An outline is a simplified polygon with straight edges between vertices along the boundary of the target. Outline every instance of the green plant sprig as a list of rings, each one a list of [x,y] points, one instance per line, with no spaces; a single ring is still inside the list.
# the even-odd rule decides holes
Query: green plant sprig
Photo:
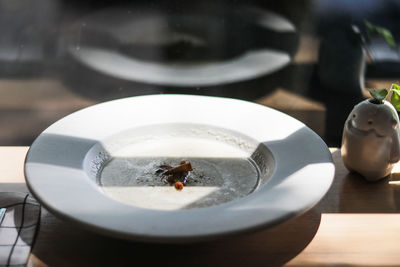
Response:
[[[390,47],[395,48],[396,48],[397,45],[395,40],[391,32],[387,29],[383,27],[375,25],[370,22],[366,20],[364,21],[367,31],[367,37],[370,42],[373,35],[376,35],[381,36]]]
[[[394,106],[397,111],[400,111],[400,85],[396,84],[392,84],[389,90],[385,89],[375,89],[369,90],[370,95],[380,104],[384,104],[383,103],[384,100],[388,101]],[[390,95],[390,102],[388,99]]]

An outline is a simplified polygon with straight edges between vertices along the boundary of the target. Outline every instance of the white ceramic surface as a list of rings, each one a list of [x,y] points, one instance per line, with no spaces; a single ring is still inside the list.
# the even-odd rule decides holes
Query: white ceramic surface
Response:
[[[245,101],[213,97],[178,95],[153,95],[116,100],[93,106],[74,113],[56,122],[42,133],[31,146],[26,159],[25,174],[28,186],[37,199],[48,209],[55,214],[102,233],[129,239],[153,242],[189,242],[219,237],[262,228],[274,225],[303,212],[315,205],[324,195],[331,185],[334,175],[334,167],[330,153],[325,144],[319,137],[302,123],[284,114],[269,108]],[[164,125],[162,131],[168,133],[167,128],[176,129],[175,125],[183,125],[195,136],[202,129],[211,129],[202,135],[228,145],[234,146],[255,159],[264,175],[256,189],[246,196],[242,196],[221,204],[198,208],[178,209],[166,210],[140,207],[125,203],[106,194],[98,182],[98,176],[109,159],[109,155],[129,144],[130,136],[147,139],[159,125]],[[228,157],[224,152],[213,152],[213,157]],[[166,197],[172,197],[181,192],[172,190]],[[178,137],[183,136],[184,131],[180,131]],[[223,134],[214,134],[221,130]]]
[[[386,177],[391,174],[394,164],[398,162],[400,158],[400,141],[399,118],[396,110],[390,102],[384,100],[383,104],[371,103],[372,99],[368,99],[361,102],[354,107],[347,119],[344,126],[341,151],[342,160],[347,169],[357,172],[370,181],[376,181]]]
[[[70,36],[66,37],[68,52],[76,61],[100,73],[125,80],[159,85],[179,87],[196,86],[202,87],[233,83],[256,78],[273,73],[289,64],[291,60],[289,53],[266,47],[260,47],[256,49],[252,49],[243,54],[228,60],[201,62],[170,62],[164,63],[138,59],[122,53],[116,47],[88,44],[81,40],[77,33],[88,28],[95,32],[108,34],[112,40],[117,40],[121,44],[140,44],[144,46],[150,46],[157,44],[170,43],[185,31],[173,31],[169,29],[168,22],[174,18],[155,11],[138,9],[137,13],[134,8],[127,13],[128,7],[107,9],[93,14],[76,23]],[[272,12],[248,7],[241,7],[234,11],[226,10],[228,14],[244,17],[243,21],[267,31],[272,31],[276,33],[295,34],[296,30],[295,26],[285,18]],[[206,23],[217,15],[204,16],[191,14],[193,20],[204,23],[205,28],[213,27],[216,34],[214,40],[228,33],[222,32],[218,35],[220,29]],[[207,41],[202,39],[196,40],[196,34],[181,37],[202,43]],[[187,26],[188,22],[183,19],[180,23]]]
[[[130,58],[115,51],[90,47],[80,47],[79,51],[73,47],[68,50],[73,57],[83,64],[101,73],[114,77],[126,80],[162,85],[183,87],[188,86],[210,86],[236,82],[255,78],[275,72],[290,63],[290,56],[286,53],[270,49],[261,49],[249,52],[234,59],[221,62],[211,62],[192,64],[184,63],[180,64],[160,63],[148,62],[138,59]]]

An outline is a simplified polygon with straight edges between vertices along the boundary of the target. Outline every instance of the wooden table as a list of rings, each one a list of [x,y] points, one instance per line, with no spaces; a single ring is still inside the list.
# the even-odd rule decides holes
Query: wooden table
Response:
[[[336,168],[336,174],[334,182],[328,193],[318,205],[306,213],[270,229],[257,232],[204,243],[175,245],[145,244],[121,240],[103,236],[88,231],[68,222],[61,221],[45,210],[42,211],[40,228],[30,256],[28,266],[178,266],[277,266],[285,264],[292,266],[318,266],[322,265],[341,266],[349,265],[356,266],[375,265],[383,266],[400,266],[400,164],[396,166],[391,177],[376,183],[368,183],[357,175],[348,173],[341,161],[339,149],[331,149]],[[23,163],[28,147],[0,147],[0,191],[27,191],[23,174]]]

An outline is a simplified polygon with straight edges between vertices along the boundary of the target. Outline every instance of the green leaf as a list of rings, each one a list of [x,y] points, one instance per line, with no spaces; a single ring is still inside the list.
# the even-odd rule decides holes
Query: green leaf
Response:
[[[391,101],[392,105],[394,106],[397,111],[400,111],[400,86],[396,85],[398,88],[398,89],[393,88],[393,84],[391,89],[393,93],[392,92]]]
[[[375,34],[377,34],[381,36],[390,47],[395,48],[397,45],[395,40],[391,32],[387,29],[386,28],[375,25],[367,21],[364,21],[364,22],[366,26],[368,38],[370,40],[372,35]]]
[[[382,35],[385,40],[387,44],[393,48],[394,48],[396,47],[396,43],[393,36],[390,31],[386,29],[382,29],[382,31],[377,33],[380,33]]]
[[[400,90],[400,85],[396,84],[392,84],[391,86],[391,90]]]
[[[379,103],[382,103],[384,99],[385,99],[388,94],[388,91],[385,89],[376,89],[372,90],[369,90],[369,92],[373,98],[379,101]]]

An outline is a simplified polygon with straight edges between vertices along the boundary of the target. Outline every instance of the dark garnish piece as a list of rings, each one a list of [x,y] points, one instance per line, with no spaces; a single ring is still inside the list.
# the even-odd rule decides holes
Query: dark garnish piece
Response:
[[[154,172],[157,174],[163,173],[167,170],[168,170],[172,168],[172,166],[165,164],[158,166],[158,169]]]
[[[167,177],[167,180],[170,185],[174,185],[177,190],[182,190],[184,185],[186,185],[188,177],[190,176],[190,171],[194,170],[193,169],[191,164],[192,163],[182,160],[178,166],[174,167],[164,164],[159,166],[157,170],[156,171],[157,174],[160,174]]]
[[[190,162],[186,162],[182,164],[172,168],[166,171],[164,174],[167,175],[171,174],[180,173],[191,171],[193,170],[192,166]]]

